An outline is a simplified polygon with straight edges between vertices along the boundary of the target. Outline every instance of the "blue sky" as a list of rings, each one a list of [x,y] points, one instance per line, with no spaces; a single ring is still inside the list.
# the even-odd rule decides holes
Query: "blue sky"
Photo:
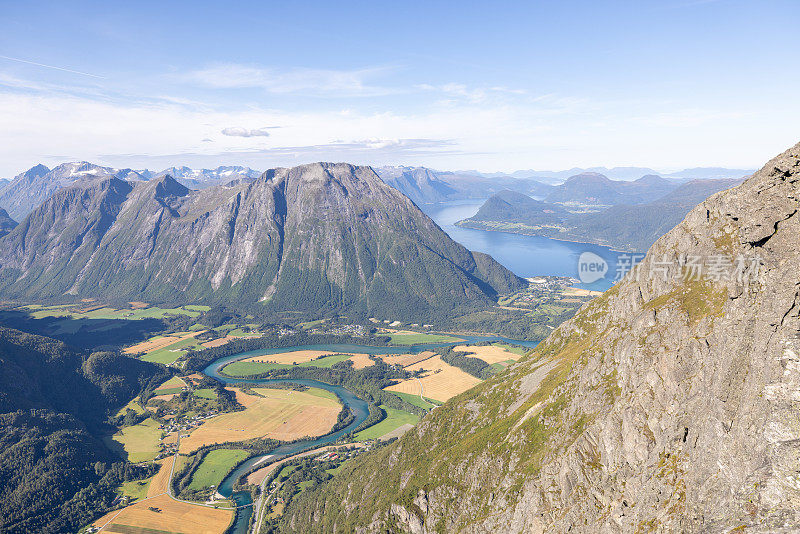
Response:
[[[199,2],[0,2],[0,176],[11,176],[39,161],[48,164],[81,159],[122,167],[210,166],[239,163],[261,169],[318,160],[332,160],[368,164],[412,164],[444,169],[514,170],[603,165],[643,165],[665,170],[695,166],[756,167],[800,139],[799,44],[792,23],[800,13],[798,1],[668,0],[657,2]]]

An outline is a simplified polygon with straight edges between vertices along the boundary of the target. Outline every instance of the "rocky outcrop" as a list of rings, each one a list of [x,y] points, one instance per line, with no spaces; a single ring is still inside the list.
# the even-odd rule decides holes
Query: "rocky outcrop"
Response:
[[[0,237],[4,236],[16,227],[17,223],[12,219],[4,209],[0,208]]]
[[[407,198],[382,182],[369,167],[322,163],[267,171],[259,179],[192,191],[168,176],[134,184],[111,177],[83,181],[57,192],[0,241],[0,290],[6,298],[54,298],[66,295],[173,302],[194,301],[320,312],[331,310],[390,313],[402,318],[493,303],[497,294],[515,290],[524,283],[488,256],[476,255],[453,241]]]
[[[586,306],[520,362],[432,412],[395,444],[363,457],[365,461],[342,470],[332,482],[296,501],[288,513],[297,532],[380,532],[796,532],[800,525],[800,266],[800,144],[774,159],[741,186],[715,195],[694,209],[683,222],[654,244],[644,261],[628,278]]]

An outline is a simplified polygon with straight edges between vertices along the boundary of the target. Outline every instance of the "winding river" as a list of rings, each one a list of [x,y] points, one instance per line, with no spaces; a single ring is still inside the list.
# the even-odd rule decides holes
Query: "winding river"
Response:
[[[235,361],[257,356],[267,355],[299,350],[317,350],[343,353],[380,354],[414,354],[427,350],[461,343],[447,342],[397,346],[376,346],[345,344],[325,344],[294,346],[250,351],[222,358],[214,362],[203,370],[204,374],[228,385],[244,383],[264,384],[274,382],[291,383],[323,389],[335,394],[343,404],[351,409],[355,416],[352,423],[339,431],[320,437],[280,445],[269,454],[252,457],[241,464],[222,481],[217,491],[224,497],[229,498],[239,507],[232,530],[232,534],[246,534],[252,513],[252,500],[249,492],[233,492],[233,486],[240,478],[253,470],[257,465],[262,467],[280,459],[334,442],[360,425],[368,416],[369,412],[367,403],[345,388],[310,379],[280,379],[232,378],[219,373],[227,365]],[[533,348],[538,342],[514,340],[500,336],[485,336],[459,335],[458,337],[468,343],[475,343],[483,341],[500,341]]]

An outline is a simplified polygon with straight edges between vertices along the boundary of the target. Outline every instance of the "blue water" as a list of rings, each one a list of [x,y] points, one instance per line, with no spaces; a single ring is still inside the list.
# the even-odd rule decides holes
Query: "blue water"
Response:
[[[203,373],[227,385],[233,385],[243,383],[256,383],[260,384],[280,382],[284,383],[288,382],[327,390],[337,395],[341,402],[352,410],[355,416],[354,421],[346,427],[336,432],[319,438],[304,440],[279,446],[268,455],[261,455],[251,458],[244,462],[228,475],[219,485],[218,492],[224,497],[232,499],[237,505],[244,508],[238,509],[232,530],[233,534],[246,534],[252,512],[252,500],[249,492],[234,492],[233,487],[240,478],[253,470],[257,463],[261,468],[277,460],[334,442],[360,425],[369,415],[368,404],[345,388],[309,379],[282,379],[232,378],[219,373],[229,363],[251,357],[300,350],[315,350],[348,353],[375,354],[401,354],[416,353],[438,347],[451,345],[455,343],[430,343],[407,346],[374,346],[347,344],[321,344],[296,346],[248,351],[219,359],[204,369]],[[514,340],[500,336],[457,336],[471,344],[483,341],[497,341],[511,343],[532,348],[536,346],[537,342]],[[271,460],[263,461],[266,456]]]
[[[603,246],[554,240],[549,238],[457,227],[454,222],[473,216],[478,210],[485,200],[466,200],[433,204],[421,205],[421,209],[439,225],[450,237],[470,250],[488,253],[496,260],[516,274],[523,277],[548,276],[565,276],[577,278],[578,257],[584,252],[592,252],[603,258],[610,267],[609,276],[590,284],[576,284],[577,287],[601,291],[612,287],[620,254],[624,254]]]

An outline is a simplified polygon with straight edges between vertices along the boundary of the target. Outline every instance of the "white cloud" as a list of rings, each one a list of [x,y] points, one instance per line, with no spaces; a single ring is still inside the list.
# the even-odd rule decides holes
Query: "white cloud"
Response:
[[[241,127],[228,127],[221,130],[221,133],[226,136],[239,137],[243,137],[247,138],[252,137],[269,137],[270,135],[268,129],[269,127],[253,129],[249,129]]]
[[[389,69],[385,67],[379,67],[351,70],[313,69],[305,68],[278,69],[237,64],[218,64],[179,76],[180,80],[218,89],[259,88],[271,93],[280,94],[310,94],[322,96],[372,96],[396,93],[396,89],[370,85],[367,81],[386,73]]]
[[[38,162],[49,164],[70,160],[87,160],[114,166],[160,168],[182,164],[212,166],[237,163],[261,169],[322,160],[349,161],[353,163],[425,165],[441,169],[474,168],[486,171],[604,165],[641,165],[655,167],[727,166],[744,168],[755,166],[797,141],[792,126],[800,116],[800,105],[741,109],[736,114],[720,109],[681,108],[673,102],[643,101],[606,102],[555,95],[533,96],[513,94],[511,99],[469,101],[478,95],[466,87],[448,85],[441,90],[468,96],[443,105],[421,100],[411,111],[366,111],[349,102],[347,107],[307,111],[279,110],[243,105],[233,111],[176,99],[120,99],[49,91],[23,91],[16,87],[0,91],[0,177],[10,177]],[[238,124],[239,132],[268,131],[256,125],[281,125],[280,129],[270,129],[269,147],[219,132]],[[23,87],[24,81],[6,79],[8,83]]]
[[[527,94],[527,91],[520,89],[513,89],[503,86],[477,87],[470,87],[465,84],[455,82],[440,85],[420,84],[415,88],[425,91],[439,93],[452,100],[448,102],[464,101],[475,104],[511,96],[522,96]]]

